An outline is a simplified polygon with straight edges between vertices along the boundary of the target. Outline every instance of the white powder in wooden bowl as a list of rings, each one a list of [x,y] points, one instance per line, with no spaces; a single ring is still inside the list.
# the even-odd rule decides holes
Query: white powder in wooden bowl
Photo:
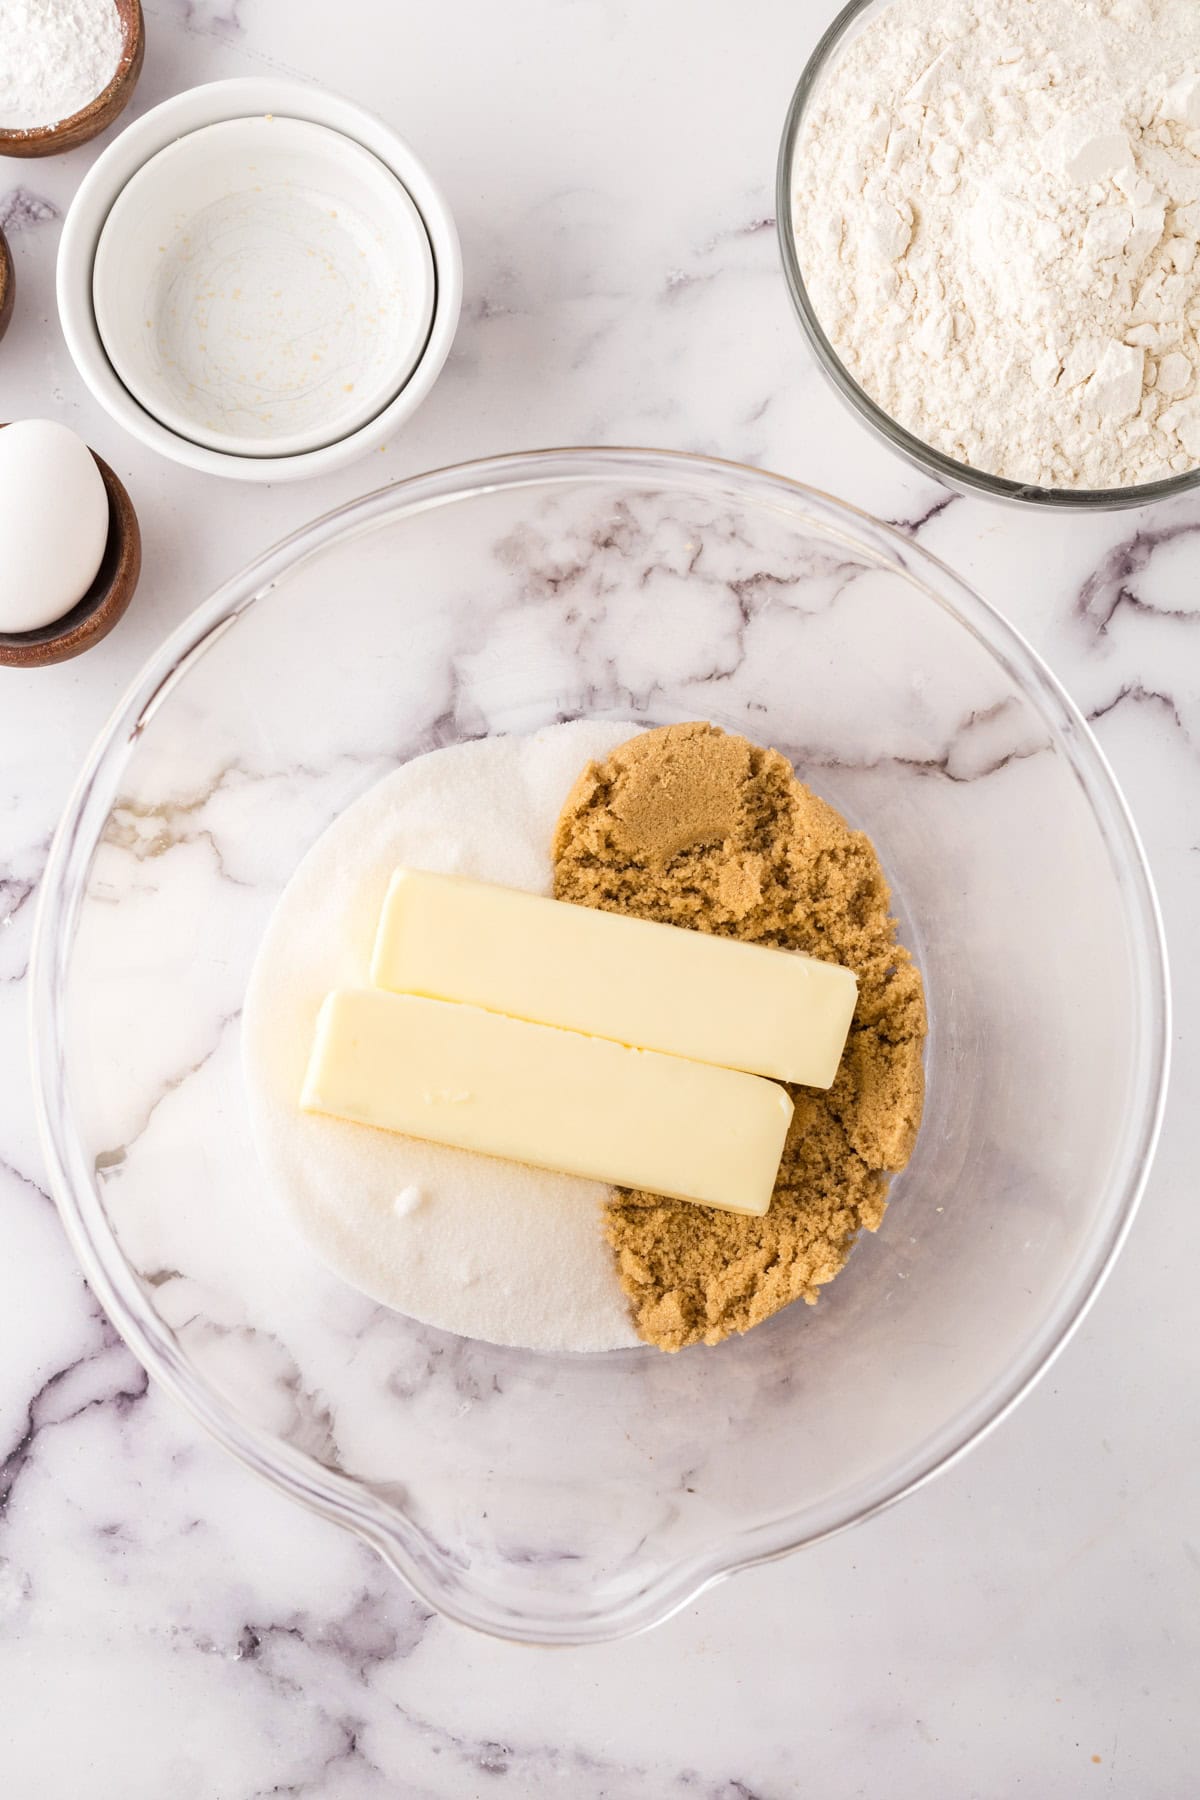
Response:
[[[477,1339],[541,1350],[600,1351],[639,1343],[603,1232],[605,1186],[302,1112],[298,1102],[319,1004],[332,987],[366,985],[376,922],[392,870],[400,862],[550,894],[552,886],[551,844],[557,819],[576,778],[589,761],[603,759],[637,730],[629,725],[585,721],[553,727],[530,736],[487,739],[430,752],[380,782],[344,813],[309,851],[278,902],[252,973],[242,1023],[245,1080],[260,1157],[286,1213],[321,1258],[352,1285],[418,1320]]]
[[[123,45],[121,24],[113,0],[0,0],[0,129],[25,131],[53,125],[79,112],[108,87],[119,67]]]

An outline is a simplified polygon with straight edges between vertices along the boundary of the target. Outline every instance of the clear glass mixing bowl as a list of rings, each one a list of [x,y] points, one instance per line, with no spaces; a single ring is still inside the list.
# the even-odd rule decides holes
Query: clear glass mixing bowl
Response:
[[[436,1608],[502,1636],[549,1642],[596,1641],[657,1622],[719,1575],[819,1539],[910,1491],[998,1421],[1067,1338],[1118,1248],[1146,1175],[1164,1094],[1168,998],[1157,906],[1132,823],[1091,733],[1042,664],[992,608],[919,548],[841,504],[767,473],[684,456],[598,449],[507,457],[425,475],[341,508],[271,551],[197,609],[141,674],[90,758],[57,837],[44,887],[32,988],[40,1112],[58,1205],[97,1296],[140,1359],[231,1451],[286,1492],[359,1533]],[[864,1240],[817,1308],[796,1305],[743,1339],[670,1357],[646,1348],[587,1357],[518,1353],[428,1330],[353,1293],[283,1228],[263,1193],[239,1077],[238,1022],[248,971],[276,897],[317,833],[379,776],[429,747],[579,716],[662,722],[702,716],[781,748],[811,784],[874,837],[929,990],[928,1108],[916,1152],[878,1236]]]
[[[1100,489],[1043,487],[994,475],[949,457],[904,428],[875,402],[850,374],[826,334],[809,295],[799,257],[793,225],[793,171],[808,104],[848,44],[893,0],[849,0],[820,39],[801,75],[786,116],[777,163],[776,198],[777,231],[785,276],[796,315],[821,371],[848,406],[890,446],[918,468],[958,492],[1034,506],[1089,511],[1119,510],[1178,495],[1200,486],[1200,469],[1135,486]]]

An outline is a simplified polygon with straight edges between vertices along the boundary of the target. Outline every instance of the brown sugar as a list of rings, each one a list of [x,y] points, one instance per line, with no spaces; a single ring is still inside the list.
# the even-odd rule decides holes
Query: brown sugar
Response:
[[[859,999],[840,1070],[830,1091],[790,1086],[795,1111],[769,1212],[759,1219],[620,1189],[608,1204],[606,1226],[639,1335],[666,1351],[746,1331],[798,1297],[812,1303],[842,1268],[858,1232],[881,1224],[890,1176],[908,1162],[921,1118],[926,1017],[921,976],[897,938],[887,887],[871,842],[799,781],[784,756],[701,722],[656,729],[631,740],[581,775],[559,819],[554,845],[555,893],[559,899],[805,953],[846,965],[859,977]]]

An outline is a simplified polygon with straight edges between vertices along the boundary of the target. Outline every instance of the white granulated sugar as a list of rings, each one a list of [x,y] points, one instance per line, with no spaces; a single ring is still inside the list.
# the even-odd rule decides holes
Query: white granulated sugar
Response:
[[[877,403],[911,433],[957,460],[1019,482],[1070,488],[1133,485],[1191,470],[1200,458],[1200,3],[1184,0],[892,0],[852,41],[819,89],[800,134],[795,161],[794,222],[800,263],[817,317],[848,370]]]
[[[417,1319],[469,1337],[541,1350],[599,1351],[638,1343],[602,1229],[603,1185],[301,1112],[298,1102],[319,1006],[331,987],[366,985],[375,929],[392,870],[399,862],[548,893],[552,884],[551,838],[560,811],[581,769],[636,734],[631,725],[578,722],[533,734],[457,745],[417,758],[372,788],[329,828],[307,854],[276,906],[252,974],[242,1021],[243,1063],[250,1108],[261,1159],[284,1209],[315,1251],[342,1277],[375,1298]]]
[[[107,87],[118,69],[123,47],[120,21],[113,0],[0,0],[0,129],[27,130],[55,124],[81,110]]]

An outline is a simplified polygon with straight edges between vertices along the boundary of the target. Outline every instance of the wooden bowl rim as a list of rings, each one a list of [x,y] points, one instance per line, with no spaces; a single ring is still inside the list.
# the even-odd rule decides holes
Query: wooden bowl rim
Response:
[[[114,74],[106,87],[73,114],[45,126],[0,130],[0,155],[10,154],[9,146],[52,148],[55,143],[102,112],[120,93],[144,48],[145,26],[141,0],[128,0],[128,9],[124,10],[118,0],[113,0],[121,24],[123,41],[121,56]],[[112,122],[122,108],[117,107],[101,128]]]

